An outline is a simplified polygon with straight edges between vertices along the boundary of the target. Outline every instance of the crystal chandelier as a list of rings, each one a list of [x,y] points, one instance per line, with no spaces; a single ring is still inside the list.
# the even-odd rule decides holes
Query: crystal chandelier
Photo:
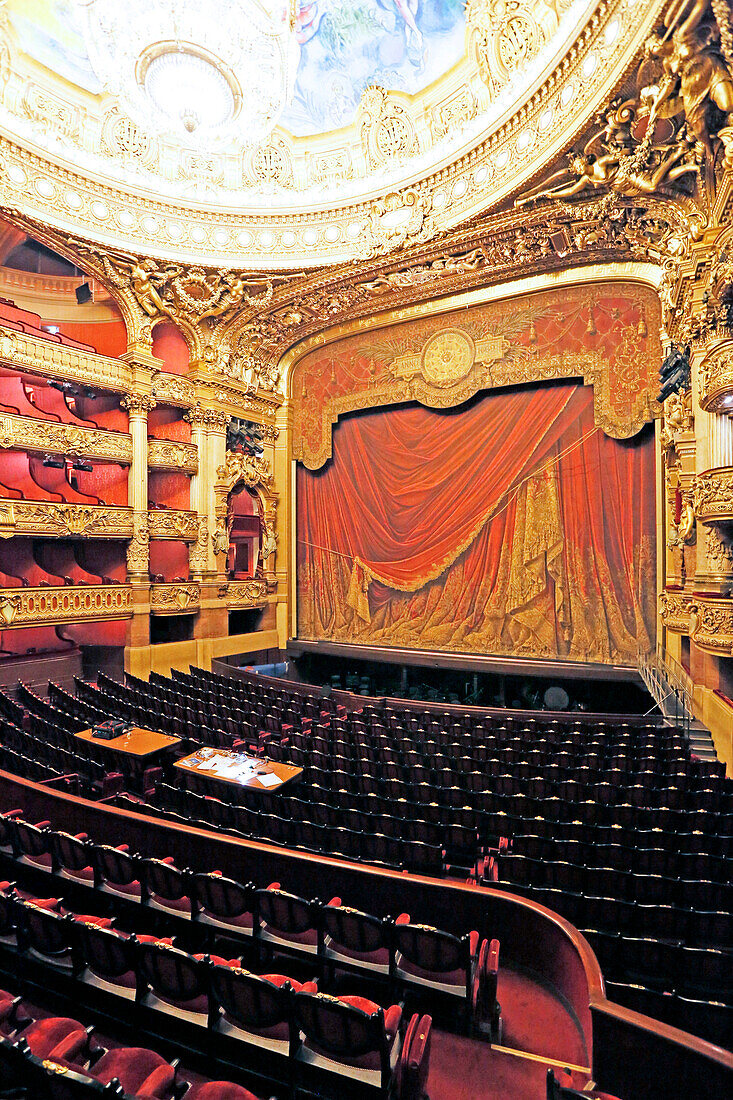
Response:
[[[273,130],[291,97],[300,53],[295,34],[295,0],[75,0],[82,15],[82,26],[90,62],[105,91],[118,99],[122,108],[140,125],[191,145],[213,148],[235,137],[242,144],[257,144]]]

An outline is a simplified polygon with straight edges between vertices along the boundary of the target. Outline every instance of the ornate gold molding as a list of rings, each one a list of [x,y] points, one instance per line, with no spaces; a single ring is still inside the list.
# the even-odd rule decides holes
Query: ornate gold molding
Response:
[[[707,353],[700,366],[700,385],[699,402],[701,407],[709,413],[733,414],[733,339],[729,338],[716,343]]]
[[[227,427],[233,415],[231,412],[203,407],[199,401],[195,406],[187,411],[184,415],[184,419],[193,425],[201,425],[211,429],[222,431]]]
[[[733,600],[695,593],[690,604],[691,624],[690,637],[697,647],[710,653],[722,656],[731,656],[733,652]]]
[[[136,418],[146,417],[149,412],[156,407],[157,403],[155,396],[148,393],[131,392],[122,397],[120,403],[122,408],[128,411],[130,419]]]
[[[121,585],[80,585],[60,587],[22,588],[0,589],[0,628],[34,625],[49,625],[90,620],[116,619],[129,617],[133,614],[132,593],[130,586]]]
[[[215,529],[211,532],[212,544],[215,556],[227,552],[229,541],[229,533],[227,529],[228,495],[240,483],[254,491],[259,499],[259,512],[262,524],[262,540],[260,550],[260,559],[267,589],[274,591],[277,585],[274,569],[275,555],[278,539],[276,529],[276,515],[278,496],[273,487],[274,481],[269,462],[263,458],[256,458],[237,452],[226,453],[226,462],[217,468],[217,481],[214,486],[215,500]]]
[[[179,510],[166,509],[164,510],[148,510],[148,526],[150,539],[166,539],[196,542],[199,532],[199,517],[196,512]]]
[[[690,634],[690,597],[689,593],[676,592],[665,590],[660,595],[660,613],[664,626],[672,632],[686,635]]]
[[[229,610],[236,610],[252,608],[260,608],[266,606],[268,594],[268,584],[264,579],[253,578],[245,580],[232,580],[221,586],[219,590],[219,597],[225,601]]]
[[[200,586],[196,583],[183,584],[177,583],[151,584],[150,593],[150,606],[151,614],[161,615],[192,614],[199,610],[200,598]]]
[[[41,535],[47,537],[77,537],[130,538],[133,532],[132,508],[39,502],[12,500],[0,500],[0,538],[8,538],[17,535]]]
[[[0,325],[0,362],[15,369],[41,374],[48,377],[79,382],[88,385],[120,392],[129,390],[131,383],[131,372],[128,364],[118,359],[101,355],[95,352],[88,352],[14,330]]]
[[[173,470],[189,474],[197,474],[199,465],[198,458],[198,449],[195,444],[169,440],[148,438],[148,467]]]
[[[273,477],[268,460],[261,458],[256,458],[237,452],[228,451],[225,463],[217,468],[217,491],[227,494],[240,482],[244,483],[248,488],[254,488],[260,486],[271,486]]]
[[[733,522],[733,467],[720,467],[708,470],[696,476],[693,487],[693,505],[696,517],[701,523],[710,523]]]
[[[3,412],[0,416],[0,448],[18,448],[29,451],[39,451],[72,456],[80,456],[124,464],[132,462],[132,440],[130,434],[82,427],[74,425],[42,420]]]

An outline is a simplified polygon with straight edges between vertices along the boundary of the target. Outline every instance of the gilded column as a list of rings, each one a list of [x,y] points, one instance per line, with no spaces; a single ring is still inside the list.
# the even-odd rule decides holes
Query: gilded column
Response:
[[[274,445],[274,461],[273,465],[274,483],[279,496],[280,505],[278,509],[276,532],[279,549],[276,561],[276,571],[278,598],[277,607],[278,646],[284,651],[290,634],[289,609],[295,607],[296,593],[296,579],[291,564],[294,560],[296,540],[294,498],[294,464],[290,458],[290,433],[292,429],[292,412],[288,400],[277,409]]]
[[[228,614],[226,601],[218,594],[226,579],[226,554],[228,547],[225,515],[223,521],[217,514],[217,469],[224,463],[226,448],[226,428],[232,416],[228,413],[204,408],[198,404],[184,416],[192,425],[192,440],[199,448],[199,468],[191,483],[191,507],[197,512],[199,519],[199,533],[197,542],[190,547],[189,561],[192,577],[201,583],[200,611],[194,625],[194,636],[198,639],[210,639],[224,637],[228,634]]]
[[[128,476],[128,502],[133,511],[133,536],[128,543],[127,552],[128,582],[132,585],[133,599],[133,615],[129,623],[126,653],[128,671],[138,674],[146,674],[145,655],[150,643],[149,602],[150,591],[149,570],[148,471],[148,413],[156,404],[155,398],[149,393],[133,393],[121,399],[121,406],[128,411],[130,432],[132,440],[132,459]]]

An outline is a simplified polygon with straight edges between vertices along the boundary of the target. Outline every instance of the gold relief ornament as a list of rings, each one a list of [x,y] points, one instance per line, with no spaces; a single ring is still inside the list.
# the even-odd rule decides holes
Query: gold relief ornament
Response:
[[[733,340],[729,338],[712,347],[703,360],[700,366],[700,394],[699,403],[707,412],[724,414],[733,412]]]
[[[182,510],[164,509],[164,510],[148,510],[148,526],[150,537],[154,539],[168,539],[188,541],[196,541],[199,528],[199,518],[196,512]]]
[[[124,584],[104,585],[90,585],[30,587],[19,590],[0,590],[0,625],[18,627],[30,625],[121,618],[129,617],[132,613],[132,592],[130,586]]]
[[[486,265],[486,256],[481,248],[476,248],[454,256],[447,255],[440,257],[428,264],[417,265],[406,270],[381,274],[361,285],[370,295],[378,296],[396,289],[407,289],[444,278],[474,272]]]
[[[151,382],[152,394],[159,403],[173,405],[186,408],[193,406],[195,402],[195,388],[191,382],[180,376],[161,371],[153,375]]]
[[[148,466],[152,468],[160,468],[176,470],[187,473],[194,474],[198,472],[198,450],[195,444],[149,438],[148,443]]]
[[[150,536],[147,513],[135,513],[133,517],[133,535],[128,544],[126,557],[128,572],[133,573],[147,573],[149,568],[149,548]]]
[[[200,601],[200,591],[198,583],[190,584],[152,584],[150,592],[151,612],[163,614],[177,614],[189,610],[193,611],[197,609]]]
[[[21,608],[21,596],[16,593],[0,593],[0,621],[6,627],[12,625],[18,614]]]
[[[690,597],[682,593],[671,592],[664,590],[660,595],[660,615],[666,628],[676,633],[690,634]]]
[[[203,573],[207,570],[208,564],[208,521],[207,517],[203,515],[199,517],[199,525],[198,536],[194,544],[189,547],[189,566],[192,572],[197,573]]]
[[[211,534],[211,540],[213,552],[215,556],[227,553],[229,545],[229,532],[228,534],[226,523],[219,522],[214,530]]]
[[[698,647],[712,653],[727,656],[733,655],[733,600],[697,595],[690,601],[690,637]]]
[[[362,94],[358,110],[361,133],[361,143],[369,169],[381,168],[393,161],[403,161],[418,152],[418,142],[412,119],[397,98],[378,85],[369,85]]]
[[[725,539],[720,531],[712,526],[704,527],[706,537],[705,552],[705,559],[707,567],[707,571],[716,574],[730,574],[733,570],[733,546],[730,539]]]
[[[248,488],[271,485],[273,477],[269,462],[264,458],[258,458],[238,452],[228,451],[224,465],[218,467],[216,472],[218,481],[217,489],[229,493],[240,481]]]
[[[367,224],[362,232],[360,250],[361,258],[368,259],[385,254],[398,248],[406,248],[425,242],[433,235],[432,198],[429,192],[410,186],[402,191],[389,192],[383,199],[375,200],[370,206]]]
[[[482,81],[488,89],[493,101],[516,73],[535,57],[558,30],[561,15],[570,5],[569,0],[468,0],[466,7],[466,51],[475,63]]]
[[[722,467],[721,468],[708,470],[696,476],[693,487],[693,506],[698,519],[704,523],[714,523],[733,519],[733,467]]]
[[[268,585],[265,579],[252,578],[243,580],[230,580],[226,585],[222,585],[219,590],[220,598],[225,598],[228,608],[245,609],[249,607],[262,607],[266,602],[268,591]]]

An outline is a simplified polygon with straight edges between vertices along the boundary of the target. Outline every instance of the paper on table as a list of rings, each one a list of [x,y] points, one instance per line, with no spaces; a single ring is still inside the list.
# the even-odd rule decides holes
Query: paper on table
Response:
[[[281,782],[278,776],[271,773],[257,775],[257,778],[261,784],[267,788],[277,785]]]

